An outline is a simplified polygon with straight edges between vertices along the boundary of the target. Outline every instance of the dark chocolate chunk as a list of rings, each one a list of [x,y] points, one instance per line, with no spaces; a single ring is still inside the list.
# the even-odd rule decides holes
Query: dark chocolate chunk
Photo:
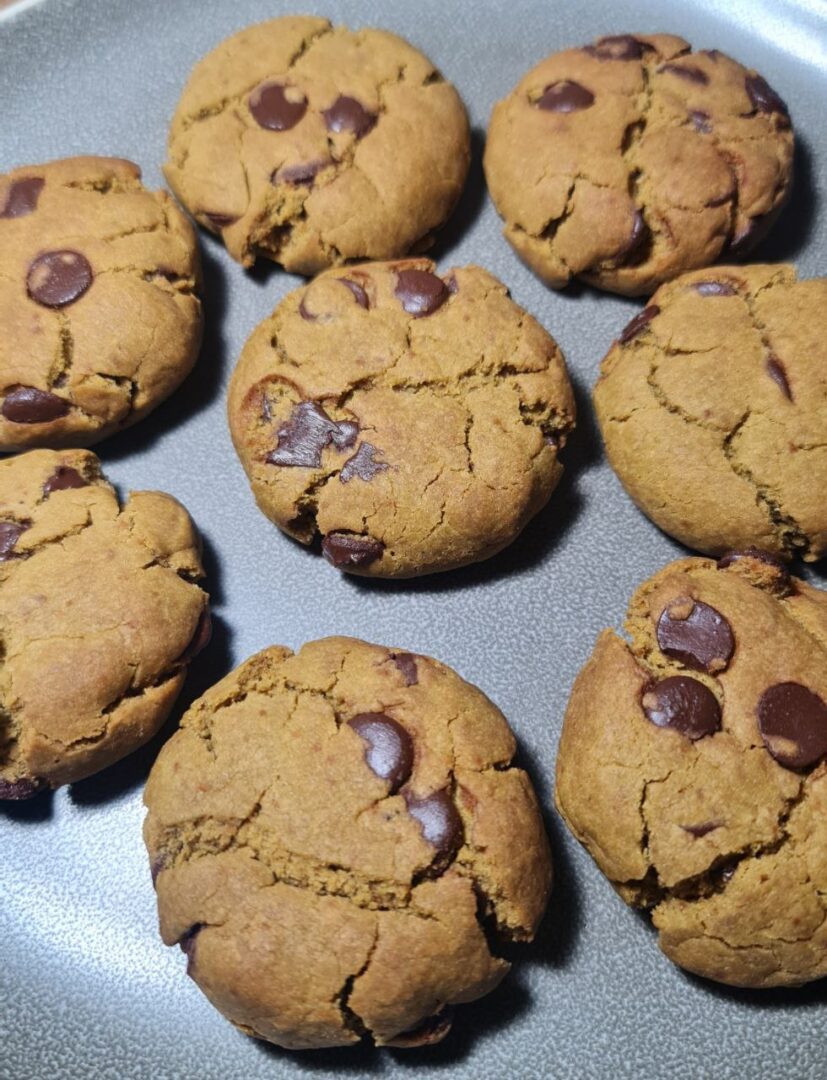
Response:
[[[362,442],[355,454],[346,461],[339,475],[340,483],[349,483],[355,476],[368,483],[376,474],[389,468],[387,463],[376,460],[375,454],[382,452],[370,443]]]
[[[450,294],[444,282],[437,276],[427,271],[412,269],[397,271],[397,282],[395,293],[405,311],[415,317],[422,317],[432,314],[447,300]]]
[[[424,839],[437,850],[436,865],[445,866],[451,859],[462,844],[463,836],[463,828],[460,816],[448,791],[444,789],[420,799],[409,792],[403,792],[409,813],[419,824]]]
[[[47,788],[46,783],[38,778],[23,778],[13,781],[8,781],[0,778],[0,800],[27,800]]]
[[[87,259],[77,251],[66,249],[45,252],[35,258],[30,265],[27,277],[27,291],[30,298],[41,305],[54,308],[64,307],[77,301],[90,287],[94,278],[92,268]]]
[[[691,82],[701,85],[705,85],[709,83],[709,77],[702,69],[694,65],[677,63],[666,63],[658,71],[669,73]]]
[[[790,769],[806,769],[813,766],[827,754],[827,705],[819,695],[797,682],[783,682],[770,687],[762,694],[758,704],[758,726],[763,740],[770,754],[783,766]]]
[[[359,568],[369,565],[381,557],[384,550],[384,543],[369,536],[364,536],[343,532],[330,532],[324,538],[322,544],[322,554],[334,567],[342,569]]]
[[[200,615],[190,642],[184,651],[178,659],[178,663],[188,663],[208,645],[212,636],[212,623],[209,609],[205,608]]]
[[[337,133],[344,132],[352,132],[357,138],[361,138],[373,128],[377,119],[376,115],[365,109],[360,102],[350,96],[340,95],[330,108],[322,111],[326,126],[329,131]]]
[[[387,1041],[385,1045],[402,1048],[410,1048],[436,1044],[444,1039],[451,1029],[453,1020],[453,1011],[449,1006],[444,1008],[415,1027],[405,1032],[400,1033]]]
[[[702,110],[691,110],[688,114],[696,131],[706,134],[710,133],[713,129],[710,114]]]
[[[777,556],[757,548],[747,548],[730,551],[718,559],[716,565],[718,569],[726,569],[735,562],[745,558],[754,559],[769,565],[788,578],[789,574],[787,567]]]
[[[537,107],[543,110],[560,113],[568,113],[584,110],[592,106],[595,99],[592,92],[577,82],[569,80],[565,80],[548,85],[539,99],[535,103]]]
[[[634,213],[630,235],[619,250],[615,253],[614,260],[619,261],[628,259],[636,253],[648,234],[648,228],[641,212],[636,209]]]
[[[391,794],[395,792],[409,779],[413,767],[414,757],[413,741],[405,728],[392,718],[382,713],[361,713],[347,722],[366,744],[365,759],[370,769],[379,777],[389,782]]]
[[[70,404],[67,400],[51,393],[32,387],[20,386],[9,392],[4,399],[2,407],[2,415],[11,422],[28,424],[49,422],[62,417],[68,413]]]
[[[272,175],[272,183],[286,183],[296,186],[311,185],[317,173],[327,166],[330,162],[321,160],[282,166]]]
[[[370,306],[367,294],[365,290],[360,283],[352,278],[342,277],[337,280],[343,285],[348,288],[353,295],[358,305],[367,310]]]
[[[29,526],[15,521],[0,521],[0,561],[4,561],[10,558],[14,557],[14,548],[20,536]]]
[[[657,624],[656,633],[659,647],[664,654],[679,660],[689,667],[711,673],[716,673],[725,670],[728,665],[735,647],[735,641],[731,626],[724,616],[714,608],[700,601],[694,601],[688,597],[682,597],[673,601],[662,611]]]
[[[737,295],[737,289],[731,284],[727,282],[710,280],[696,283],[692,286],[697,293],[704,297],[717,296],[726,296]]]
[[[636,60],[641,59],[644,49],[652,48],[648,44],[640,41],[632,35],[616,35],[601,37],[595,44],[583,47],[583,51],[601,60]]]
[[[60,465],[55,471],[45,482],[42,489],[45,497],[55,491],[89,486],[89,481],[84,478],[78,471],[71,467]]]
[[[402,675],[406,686],[416,685],[418,682],[418,671],[416,659],[414,655],[409,653],[392,653],[391,657],[395,665]]]
[[[660,728],[671,728],[693,741],[717,732],[721,726],[721,712],[717,699],[707,687],[696,679],[684,676],[673,676],[651,685],[644,692],[642,699],[643,708],[649,721]]]
[[[618,339],[621,344],[625,344],[635,338],[643,331],[651,320],[660,313],[660,309],[658,305],[649,305],[629,322],[621,333]]]
[[[745,88],[754,110],[759,113],[771,114],[778,113],[787,126],[789,123],[789,112],[785,103],[766,81],[763,77],[757,74],[748,74],[745,78]]]
[[[10,185],[3,208],[0,212],[0,218],[16,218],[28,215],[36,209],[39,197],[45,181],[39,177],[31,177],[17,180]]]
[[[793,397],[783,364],[778,357],[774,355],[770,355],[766,362],[766,368],[769,375],[779,387],[788,400],[792,401]]]
[[[761,218],[752,218],[734,234],[728,245],[727,250],[729,254],[738,257],[748,253],[754,247],[765,231]]]
[[[358,433],[358,425],[350,421],[333,422],[316,402],[304,401],[295,405],[290,417],[279,430],[277,448],[266,457],[268,463],[281,466],[320,467],[322,451],[331,443],[339,450],[347,449],[355,443]]]
[[[204,211],[204,216],[206,216],[214,227],[220,231],[222,229],[236,222],[237,218],[229,215]]]
[[[296,87],[287,87],[281,83],[266,81],[261,83],[250,93],[248,101],[249,111],[258,124],[263,128],[274,131],[284,131],[292,128],[301,121],[307,109],[307,102],[303,94]]]
[[[696,838],[700,838],[716,830],[722,826],[723,822],[713,821],[709,821],[693,825],[680,825],[683,830]]]
[[[186,974],[192,978],[196,959],[196,953],[197,939],[199,934],[206,924],[203,923],[196,923],[187,931],[183,934],[178,943],[187,957]]]

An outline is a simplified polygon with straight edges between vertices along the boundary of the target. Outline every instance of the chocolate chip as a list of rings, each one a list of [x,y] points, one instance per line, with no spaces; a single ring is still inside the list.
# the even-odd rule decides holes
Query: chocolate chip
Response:
[[[428,1018],[416,1027],[401,1033],[388,1040],[385,1045],[401,1048],[410,1048],[436,1044],[444,1039],[451,1029],[453,1020],[453,1010],[449,1007],[445,1007],[439,1012]]]
[[[13,550],[20,536],[30,526],[18,522],[10,521],[0,521],[0,561],[8,560],[14,556]]]
[[[68,489],[81,488],[89,485],[89,481],[84,478],[76,469],[60,465],[55,471],[45,482],[42,489],[45,497],[55,491]]]
[[[193,977],[193,973],[196,957],[196,948],[198,935],[204,927],[205,923],[197,923],[192,926],[181,937],[178,943],[181,949],[187,955],[187,963],[186,972],[188,976]]]
[[[273,174],[272,181],[276,183],[286,183],[296,186],[311,185],[318,172],[328,165],[328,161],[317,160],[312,162],[300,163],[281,167]]]
[[[569,80],[564,80],[557,83],[551,84],[546,87],[543,94],[535,104],[539,109],[560,113],[568,113],[584,110],[592,106],[595,99],[592,92],[577,82]]]
[[[617,35],[600,38],[595,44],[583,47],[583,51],[601,60],[636,60],[641,58],[645,49],[652,49],[648,44],[640,41],[631,35]]]
[[[733,236],[728,245],[729,254],[738,257],[748,253],[762,236],[765,229],[760,218],[750,218]]]
[[[757,74],[750,74],[745,77],[745,88],[754,110],[760,113],[770,114],[777,113],[789,125],[789,113],[785,103],[766,81],[763,77]]]
[[[303,94],[296,87],[287,87],[280,83],[265,81],[258,85],[249,96],[248,103],[249,111],[258,124],[263,128],[274,131],[284,131],[292,128],[302,120],[307,108],[307,101]]]
[[[348,448],[355,443],[359,429],[356,423],[348,421],[333,422],[316,402],[304,401],[294,406],[290,417],[279,430],[277,448],[267,455],[266,462],[281,466],[320,467],[322,451],[331,443],[339,450]]]
[[[450,272],[445,279],[445,283],[451,295],[456,295],[459,291],[459,286],[454,272]]]
[[[49,422],[62,417],[68,413],[70,406],[68,401],[49,392],[32,387],[21,386],[14,389],[6,395],[2,407],[2,415],[11,422],[28,424]]]
[[[340,95],[332,106],[322,112],[327,129],[333,133],[352,132],[358,140],[368,133],[376,123],[377,117],[362,106],[360,102],[350,96]]]
[[[212,623],[209,609],[205,608],[200,615],[190,642],[184,651],[178,659],[178,663],[188,663],[208,645],[212,636]]]
[[[696,838],[700,838],[716,830],[722,826],[723,822],[713,821],[709,821],[693,825],[681,825],[680,827],[686,832]]]
[[[228,226],[235,223],[239,218],[224,214],[210,212],[204,211],[204,216],[208,218],[212,225],[219,231]]]
[[[704,297],[715,296],[726,296],[737,295],[737,289],[729,283],[721,281],[714,281],[710,280],[696,283],[692,286],[697,293]]]
[[[684,676],[672,676],[652,685],[645,690],[642,699],[643,707],[649,721],[660,728],[671,728],[693,741],[715,733],[721,726],[721,714],[719,704],[710,690],[696,679]]]
[[[366,744],[365,759],[369,767],[379,778],[388,781],[391,793],[396,792],[409,778],[413,767],[414,757],[413,741],[405,728],[392,718],[383,713],[361,713],[347,722]]]
[[[36,208],[41,191],[44,185],[44,179],[36,176],[15,181],[9,187],[5,203],[0,214],[0,218],[18,218],[32,213]]]
[[[450,294],[443,281],[435,275],[427,271],[410,269],[397,272],[397,282],[395,293],[405,311],[415,317],[422,317],[432,314],[447,300]]]
[[[91,286],[94,276],[91,265],[83,255],[73,250],[65,249],[46,252],[36,257],[30,265],[27,277],[27,291],[30,298],[41,305],[54,308],[64,307],[77,301]]]
[[[633,216],[632,227],[629,237],[622,246],[616,253],[614,257],[615,261],[620,261],[630,258],[640,247],[648,233],[648,228],[641,212],[636,209]]]
[[[419,823],[424,840],[438,850],[435,865],[445,867],[461,845],[463,838],[463,828],[460,816],[448,791],[443,789],[421,799],[408,792],[403,793],[409,814]]]
[[[768,688],[762,695],[758,704],[758,726],[763,740],[770,754],[783,766],[790,769],[805,769],[814,765],[827,754],[827,706],[820,696],[797,682],[783,682]]]
[[[766,361],[766,368],[769,375],[782,391],[788,400],[792,401],[793,397],[783,365],[777,356],[771,354]]]
[[[380,452],[371,443],[363,442],[354,455],[345,462],[339,476],[341,483],[349,483],[355,476],[368,483],[376,474],[389,468],[387,463],[376,460],[375,455]]]
[[[367,310],[369,309],[369,302],[367,294],[364,288],[355,280],[351,278],[344,277],[337,279],[341,284],[348,288],[353,295],[358,305]]]
[[[687,114],[691,120],[696,131],[707,134],[712,131],[711,117],[710,114],[702,110],[692,110]]]
[[[47,787],[46,783],[38,778],[23,778],[13,781],[7,781],[0,778],[0,800],[25,800],[30,798],[42,791]]]
[[[322,544],[322,554],[334,567],[342,569],[359,568],[369,565],[381,557],[384,550],[384,543],[369,536],[360,536],[355,534],[343,532],[330,532],[324,538]]]
[[[629,322],[621,333],[618,339],[621,344],[626,344],[640,334],[654,317],[660,313],[660,309],[658,305],[649,305]]]
[[[409,653],[394,653],[390,655],[395,665],[402,675],[406,686],[409,686],[418,684],[418,671],[416,659],[414,655]]]
[[[734,636],[730,625],[724,616],[710,605],[687,598],[679,598],[666,606],[659,617],[656,630],[658,644],[663,654],[679,660],[689,667],[711,673],[716,673],[725,670],[729,663],[735,646]]]
[[[770,566],[789,579],[790,575],[786,566],[779,558],[772,554],[757,548],[747,548],[730,551],[717,560],[716,567],[720,569],[725,569],[741,559],[755,559]]]
[[[703,70],[696,66],[687,64],[671,63],[667,63],[660,68],[659,72],[669,73],[691,82],[701,85],[705,85],[709,83],[709,77]]]
[[[299,313],[303,320],[308,321],[317,321],[318,316],[311,313],[306,307],[304,298],[303,297],[299,305]]]

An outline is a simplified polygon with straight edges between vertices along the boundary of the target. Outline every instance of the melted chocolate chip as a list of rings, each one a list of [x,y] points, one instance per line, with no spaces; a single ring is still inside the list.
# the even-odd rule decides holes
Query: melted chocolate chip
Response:
[[[679,598],[668,605],[662,612],[657,623],[656,634],[659,647],[664,654],[679,660],[687,666],[699,670],[715,673],[725,670],[728,665],[735,647],[735,641],[731,626],[723,615],[710,605],[687,598]]]
[[[631,232],[628,238],[621,248],[617,251],[614,257],[616,261],[626,260],[635,254],[640,247],[648,233],[648,228],[641,212],[636,209],[634,213]]]
[[[716,567],[720,569],[726,569],[734,563],[745,558],[758,560],[772,567],[782,575],[788,579],[790,578],[789,572],[785,564],[773,554],[757,548],[747,548],[730,551],[717,560]]]
[[[692,110],[687,114],[691,120],[696,131],[706,134],[710,133],[713,129],[710,114],[702,110]]]
[[[407,791],[404,795],[409,814],[419,823],[424,839],[437,850],[435,864],[442,866],[447,864],[461,845],[463,838],[463,828],[460,816],[448,791],[443,789],[421,799]]]
[[[660,309],[658,305],[649,305],[629,322],[621,333],[618,339],[621,344],[625,344],[632,340],[640,334],[654,317],[660,313]]]
[[[657,727],[673,729],[691,740],[696,740],[717,732],[721,726],[721,714],[719,704],[710,690],[696,679],[684,676],[672,676],[652,685],[645,690],[642,699],[642,704],[647,717]]]
[[[340,569],[359,568],[369,565],[381,557],[384,551],[384,543],[369,536],[364,536],[343,532],[330,532],[324,538],[322,544],[322,554],[333,566]]]
[[[793,397],[783,364],[776,355],[770,355],[766,362],[766,368],[769,375],[779,387],[788,400],[792,401]]]
[[[239,218],[229,215],[204,211],[204,215],[218,231],[226,227],[235,223]]]
[[[68,489],[81,488],[89,485],[89,481],[84,478],[76,469],[60,465],[43,485],[43,495],[47,496],[55,491]]]
[[[640,41],[631,35],[617,35],[600,38],[595,44],[583,47],[583,51],[601,60],[636,60],[641,58],[645,49],[652,48],[648,44]]]
[[[343,278],[336,279],[343,285],[350,290],[359,306],[367,310],[369,309],[369,302],[367,294],[364,288],[357,281],[352,278],[343,277]]]
[[[0,218],[16,218],[28,215],[36,209],[39,197],[45,181],[39,177],[32,177],[18,180],[12,183],[9,188],[4,206],[0,214]]]
[[[209,609],[205,608],[200,615],[190,642],[184,651],[178,659],[178,663],[188,663],[208,645],[212,636],[212,623]]]
[[[2,405],[2,416],[11,422],[28,424],[49,422],[65,416],[69,412],[70,402],[54,394],[31,387],[20,386],[7,394]]]
[[[391,793],[396,792],[409,778],[413,767],[414,757],[413,741],[405,728],[392,718],[382,713],[362,713],[348,721],[349,726],[355,731],[366,744],[365,759],[369,767],[379,778],[388,781]]]
[[[377,119],[376,115],[365,109],[360,102],[349,96],[343,95],[338,97],[332,106],[322,112],[327,129],[333,133],[348,132],[354,133],[357,139],[364,137],[374,126]]]
[[[248,103],[249,111],[258,124],[263,128],[274,131],[284,131],[292,128],[302,120],[307,108],[307,102],[303,94],[294,87],[287,87],[280,83],[265,81],[258,85],[249,96]]]
[[[13,781],[7,781],[0,778],[0,800],[13,800],[17,801],[29,799],[44,790],[47,786],[45,782],[37,778],[23,778]]]
[[[316,402],[304,401],[294,406],[290,417],[279,430],[277,448],[267,455],[266,462],[281,466],[320,467],[322,450],[332,443],[339,451],[348,448],[355,443],[359,431],[357,423],[347,421],[333,422]]]
[[[593,93],[585,87],[578,83],[570,80],[565,80],[546,86],[543,94],[535,103],[537,107],[543,110],[560,113],[569,113],[587,109],[593,105],[595,99]]]
[[[188,976],[193,977],[192,973],[195,965],[196,957],[196,948],[198,935],[205,925],[202,923],[196,923],[187,931],[183,934],[178,943],[187,957],[187,963],[186,972]]]
[[[790,769],[805,769],[814,765],[827,754],[827,705],[820,696],[797,682],[784,682],[768,688],[762,695],[758,704],[758,727],[767,749],[779,764]]]
[[[370,443],[363,442],[359,447],[356,453],[346,461],[339,475],[340,483],[347,483],[355,477],[368,483],[376,474],[389,468],[387,463],[376,460],[375,454],[382,452]]]
[[[700,838],[716,830],[721,827],[723,823],[716,821],[709,821],[693,825],[681,825],[680,827],[695,838]]]
[[[745,255],[754,247],[763,234],[766,227],[763,223],[761,218],[751,218],[734,235],[728,245],[728,253],[737,257]]]
[[[4,561],[14,557],[14,548],[20,536],[29,526],[18,522],[10,521],[0,521],[0,561]]]
[[[755,74],[745,76],[745,89],[755,111],[759,113],[771,114],[775,113],[780,115],[787,124],[789,123],[789,113],[785,103],[766,81],[762,76]]]
[[[658,71],[672,74],[681,78],[687,81],[706,86],[709,82],[709,77],[703,70],[696,66],[687,64],[673,63],[666,63]]]
[[[330,163],[326,161],[318,160],[312,162],[300,163],[280,167],[272,176],[272,183],[286,183],[295,186],[312,185],[316,174]]]
[[[27,277],[27,291],[30,298],[41,305],[54,308],[64,307],[77,301],[90,287],[95,277],[88,260],[77,251],[65,249],[46,252],[36,257],[30,265]]]
[[[390,655],[395,665],[402,675],[406,686],[409,686],[418,684],[418,671],[416,659],[414,655],[409,653],[395,653]]]
[[[410,1048],[436,1044],[444,1039],[451,1029],[453,1020],[453,1010],[449,1007],[445,1007],[439,1012],[428,1018],[416,1027],[401,1033],[388,1040],[385,1045],[402,1048]]]
[[[422,317],[432,314],[447,300],[450,294],[444,282],[437,276],[427,271],[410,269],[397,272],[397,282],[395,293],[405,311],[415,317]]]
[[[697,293],[704,297],[717,296],[726,296],[737,295],[737,290],[734,286],[727,282],[710,280],[696,283],[692,286]]]

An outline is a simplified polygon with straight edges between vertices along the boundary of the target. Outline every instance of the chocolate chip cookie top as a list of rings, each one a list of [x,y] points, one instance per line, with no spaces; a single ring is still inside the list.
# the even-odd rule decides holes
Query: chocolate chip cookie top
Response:
[[[788,195],[792,175],[793,135],[787,107],[761,76],[715,50],[694,53],[683,39],[666,35],[621,35],[552,55],[537,65],[493,111],[485,153],[486,178],[494,201],[505,222],[505,236],[528,265],[555,289],[577,276],[598,287],[629,295],[645,294],[684,271],[710,264],[722,254],[744,254],[767,232]]]
[[[672,563],[641,586],[632,600],[626,625],[628,640],[605,630],[576,682],[566,714],[557,763],[557,803],[570,828],[627,903],[650,910],[664,952],[674,962],[698,974],[732,985],[763,987],[800,984],[827,976],[827,594],[794,578],[771,555],[748,549],[717,561],[692,557]]]
[[[188,514],[173,497],[157,492],[135,492],[121,505],[92,452],[38,450],[0,461],[0,619],[3,647],[0,657],[0,799],[17,799],[91,775],[145,743],[164,722],[184,681],[188,662],[209,640],[208,597],[195,582],[202,577],[200,543]]]
[[[112,158],[80,157],[20,168],[0,177],[0,421],[0,450],[89,445],[144,416],[177,387],[194,365],[201,337],[201,305],[196,293],[200,276],[196,240],[191,226],[166,191],[150,192],[140,182],[140,169],[130,162]]]
[[[711,554],[754,545],[785,557],[796,555],[813,562],[827,551],[827,278],[799,280],[792,266],[720,266],[688,274],[659,289],[646,309],[629,323],[605,358],[593,397],[610,461],[632,498],[661,528],[692,548]]]
[[[275,260],[289,270],[308,275],[352,259],[396,257],[423,245],[448,216],[460,194],[471,158],[466,111],[457,93],[424,56],[399,37],[381,30],[351,31],[315,17],[283,17],[249,27],[224,41],[196,66],[183,93],[170,130],[166,176],[178,196],[202,225],[220,234],[233,258],[249,266],[258,254]]]
[[[550,855],[535,795],[526,773],[512,765],[515,740],[501,712],[480,692],[438,661],[345,638],[328,638],[305,645],[297,654],[274,646],[251,658],[196,701],[161,752],[147,782],[145,836],[155,881],[163,940],[186,947],[189,973],[215,1006],[246,1033],[292,1048],[344,1045],[366,1037],[379,1044],[406,1046],[438,1041],[451,1027],[447,1007],[482,996],[497,984],[510,966],[498,954],[496,942],[532,939],[544,909],[551,879]]]
[[[487,272],[473,265],[438,276],[432,262],[422,259],[330,271],[286,297],[248,339],[228,392],[232,436],[260,508],[281,528],[305,544],[322,535],[324,556],[339,569],[361,574],[404,577],[448,569],[486,558],[507,545],[548,499],[562,472],[558,454],[573,426],[575,407],[563,360],[555,343],[536,321],[511,300],[505,287]]]

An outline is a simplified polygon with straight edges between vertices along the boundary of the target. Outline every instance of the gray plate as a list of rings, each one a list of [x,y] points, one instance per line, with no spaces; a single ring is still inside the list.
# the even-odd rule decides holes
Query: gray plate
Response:
[[[78,153],[116,154],[140,162],[149,185],[160,185],[166,126],[190,66],[223,37],[249,23],[302,6],[348,24],[388,26],[421,47],[457,85],[471,112],[477,151],[469,187],[436,252],[444,267],[478,261],[501,277],[561,343],[578,388],[582,413],[564,481],[548,507],[510,550],[489,564],[414,583],[386,584],[348,579],[283,537],[256,511],[227,434],[223,398],[231,368],[248,333],[298,280],[267,267],[245,275],[212,240],[205,240],[207,333],[200,364],[183,388],[147,422],[97,447],[109,476],[123,488],[161,488],[187,505],[206,538],[211,590],[218,612],[216,637],[190,673],[185,704],[250,653],[276,641],[296,647],[308,639],[339,632],[434,655],[483,688],[509,716],[548,808],[558,732],[570,686],[602,626],[619,623],[635,585],[681,551],[635,510],[601,456],[587,393],[610,341],[638,306],[594,291],[549,292],[519,263],[506,244],[482,183],[479,155],[490,106],[546,53],[608,33],[665,30],[684,35],[698,47],[719,47],[762,72],[790,104],[801,142],[793,203],[760,253],[766,260],[794,259],[805,276],[826,272],[827,218],[815,178],[827,176],[827,7],[821,0],[669,3],[659,0],[447,2],[443,0],[306,3],[182,0],[46,0],[0,17],[0,169]],[[462,1012],[447,1044],[416,1053],[352,1051],[289,1054],[236,1035],[185,977],[183,955],[159,943],[153,894],[140,835],[142,783],[161,740],[143,752],[72,789],[0,812],[0,1077],[233,1078],[443,1073],[466,1077],[785,1077],[820,1080],[824,1074],[825,982],[797,992],[736,992],[686,977],[663,958],[646,923],[620,902],[587,857],[548,814],[559,880],[540,939],[497,993]]]

